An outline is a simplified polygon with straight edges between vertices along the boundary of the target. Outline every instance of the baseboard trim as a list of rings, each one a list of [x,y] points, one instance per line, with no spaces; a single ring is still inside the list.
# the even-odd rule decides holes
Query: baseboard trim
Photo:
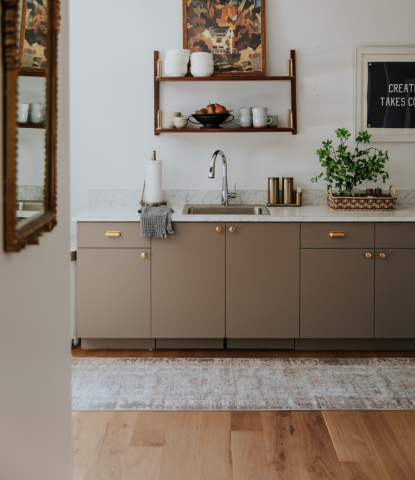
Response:
[[[224,349],[224,339],[162,339],[156,338],[156,349]]]
[[[295,344],[295,350],[415,350],[415,339],[296,339]]]
[[[101,349],[126,349],[130,350],[135,349],[143,350],[154,349],[155,347],[155,339],[111,339],[81,338],[81,348],[86,350]]]
[[[294,350],[295,346],[295,342],[294,339],[227,339],[227,349],[254,349],[287,350]]]

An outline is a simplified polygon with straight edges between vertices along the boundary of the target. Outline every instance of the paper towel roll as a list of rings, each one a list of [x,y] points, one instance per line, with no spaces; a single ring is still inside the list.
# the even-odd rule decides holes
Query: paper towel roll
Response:
[[[162,161],[147,161],[147,180],[146,184],[147,188],[147,203],[160,203],[163,201],[162,182]]]

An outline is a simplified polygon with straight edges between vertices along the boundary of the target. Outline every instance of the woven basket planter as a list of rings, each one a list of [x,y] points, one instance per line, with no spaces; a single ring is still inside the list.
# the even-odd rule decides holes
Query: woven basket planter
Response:
[[[332,193],[332,189],[326,192],[328,205],[332,210],[355,211],[386,211],[395,210],[397,201],[396,188],[393,184],[389,189],[389,194],[383,194],[382,196],[374,197],[361,196],[359,197],[339,197],[335,194]],[[393,190],[393,196],[392,193],[392,188]]]

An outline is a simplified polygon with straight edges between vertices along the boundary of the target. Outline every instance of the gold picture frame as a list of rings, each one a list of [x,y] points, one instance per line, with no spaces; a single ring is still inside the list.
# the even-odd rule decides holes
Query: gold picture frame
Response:
[[[215,3],[211,0],[203,0],[206,4],[203,9],[199,9],[200,0],[183,0],[183,49],[190,49],[192,53],[196,51],[206,51],[214,54],[215,69],[214,76],[226,75],[249,76],[266,76],[266,0],[250,0],[246,3],[242,0],[236,5],[229,3],[225,0]],[[219,19],[214,9],[220,9],[225,10],[226,6],[226,10]],[[195,23],[194,18],[204,21]],[[229,35],[226,30],[226,26],[230,28]]]
[[[18,228],[16,215],[17,193],[17,147],[18,133],[17,114],[18,92],[18,81],[20,65],[19,44],[19,0],[1,0],[2,6],[3,100],[3,186],[4,230],[4,250],[8,252],[18,252],[28,244],[39,244],[39,238],[43,233],[52,231],[57,223],[57,116],[58,94],[58,38],[60,26],[60,0],[54,0],[49,2],[47,46],[48,54],[48,67],[45,72],[46,79],[45,148],[44,212],[32,221]]]

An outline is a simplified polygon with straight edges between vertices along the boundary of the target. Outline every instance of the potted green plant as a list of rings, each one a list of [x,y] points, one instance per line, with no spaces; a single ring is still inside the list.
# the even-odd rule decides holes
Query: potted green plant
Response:
[[[381,150],[371,147],[364,150],[358,150],[361,143],[366,144],[370,143],[371,134],[370,136],[367,131],[360,132],[356,140],[357,144],[353,152],[349,151],[346,143],[352,135],[344,128],[335,131],[341,143],[336,150],[332,145],[332,141],[322,142],[324,147],[316,151],[321,165],[325,168],[325,172],[327,184],[327,189],[332,188],[338,188],[337,196],[345,197],[352,196],[352,189],[366,180],[374,180],[376,183],[380,174],[384,184],[390,175],[384,170],[385,162],[389,160],[388,151],[384,152]],[[310,180],[316,183],[324,174],[324,172]]]

